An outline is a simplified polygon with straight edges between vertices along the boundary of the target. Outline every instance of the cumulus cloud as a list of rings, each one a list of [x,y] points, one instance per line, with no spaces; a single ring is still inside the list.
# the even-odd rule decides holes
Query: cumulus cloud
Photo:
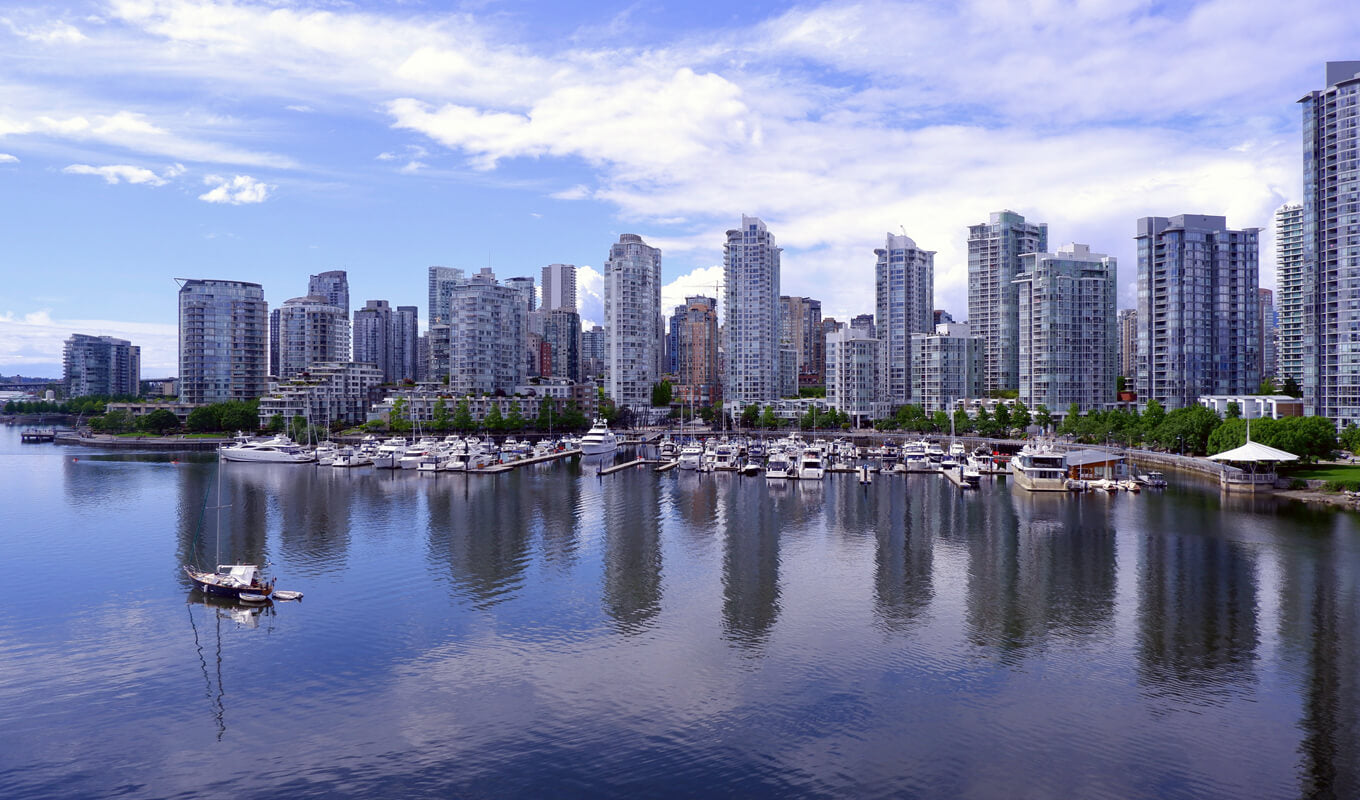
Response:
[[[0,18],[0,22],[10,29],[14,34],[26,40],[46,44],[71,44],[78,43],[86,39],[85,35],[78,29],[68,23],[61,21],[53,22],[43,26],[32,28],[23,27],[6,18]]]
[[[588,330],[594,325],[604,326],[603,281],[603,273],[590,266],[578,266],[576,278],[578,312],[582,319],[583,329]]]
[[[576,200],[585,199],[590,196],[590,189],[582,183],[564,190],[560,191],[551,194],[550,197],[561,200]]]
[[[118,165],[96,166],[81,164],[71,164],[61,171],[67,174],[100,176],[109,184],[118,184],[123,182],[153,186],[162,186],[168,182],[149,169],[128,165]]]
[[[236,175],[229,178],[216,175],[209,175],[204,178],[205,185],[215,187],[197,198],[206,202],[236,205],[262,203],[268,198],[270,191],[278,187],[245,175]]]
[[[16,163],[20,160],[17,157],[7,153],[0,153],[0,163]]]

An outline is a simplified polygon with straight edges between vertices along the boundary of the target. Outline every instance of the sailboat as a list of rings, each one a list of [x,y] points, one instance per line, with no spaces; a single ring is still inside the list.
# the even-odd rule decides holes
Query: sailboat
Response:
[[[274,582],[264,579],[257,564],[222,564],[218,563],[214,571],[203,570],[191,565],[183,565],[183,570],[197,588],[207,594],[234,598],[241,601],[260,603],[267,602],[270,595],[274,590]],[[217,479],[217,505],[213,507],[216,512],[216,560],[220,562],[220,510],[227,506],[221,505],[221,468],[219,464]],[[205,512],[207,498],[205,494]],[[200,531],[203,526],[200,519]]]

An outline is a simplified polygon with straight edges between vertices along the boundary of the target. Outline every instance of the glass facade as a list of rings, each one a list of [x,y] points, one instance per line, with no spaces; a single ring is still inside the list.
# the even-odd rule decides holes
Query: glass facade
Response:
[[[180,387],[181,400],[190,403],[211,403],[235,400],[252,400],[263,395],[266,388],[268,345],[268,310],[261,285],[255,283],[221,280],[182,279],[178,298]]]

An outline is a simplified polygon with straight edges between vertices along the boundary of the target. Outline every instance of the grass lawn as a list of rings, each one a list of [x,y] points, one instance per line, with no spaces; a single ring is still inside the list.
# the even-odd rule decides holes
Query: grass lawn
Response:
[[[1360,465],[1311,465],[1304,467],[1279,471],[1281,476],[1293,479],[1308,480],[1322,480],[1355,482],[1360,483]]]

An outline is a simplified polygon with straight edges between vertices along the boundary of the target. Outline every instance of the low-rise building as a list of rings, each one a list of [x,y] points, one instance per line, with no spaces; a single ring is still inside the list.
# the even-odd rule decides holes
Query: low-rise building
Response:
[[[927,414],[942,410],[948,411],[955,407],[956,401],[962,398],[980,397],[983,387],[983,342],[981,338],[972,336],[967,324],[945,323],[937,326],[934,334],[915,333],[910,337],[912,402],[921,406]]]
[[[260,399],[259,406],[260,427],[268,427],[271,419],[277,415],[288,421],[301,415],[315,425],[328,425],[336,420],[349,424],[357,424],[367,420],[369,407],[377,397],[384,378],[382,369],[372,364],[355,362],[321,362],[310,366],[307,371],[299,374],[294,380],[280,384],[268,395]]]
[[[852,417],[857,426],[861,421],[886,417],[886,404],[878,401],[878,382],[880,341],[865,331],[854,327],[829,333],[826,338],[826,401],[829,406]]]
[[[1229,405],[1235,403],[1239,410],[1241,417],[1247,419],[1268,418],[1275,419],[1294,416],[1304,416],[1304,403],[1302,399],[1284,395],[1207,395],[1198,397],[1199,404],[1214,411],[1220,415],[1226,417]]]

